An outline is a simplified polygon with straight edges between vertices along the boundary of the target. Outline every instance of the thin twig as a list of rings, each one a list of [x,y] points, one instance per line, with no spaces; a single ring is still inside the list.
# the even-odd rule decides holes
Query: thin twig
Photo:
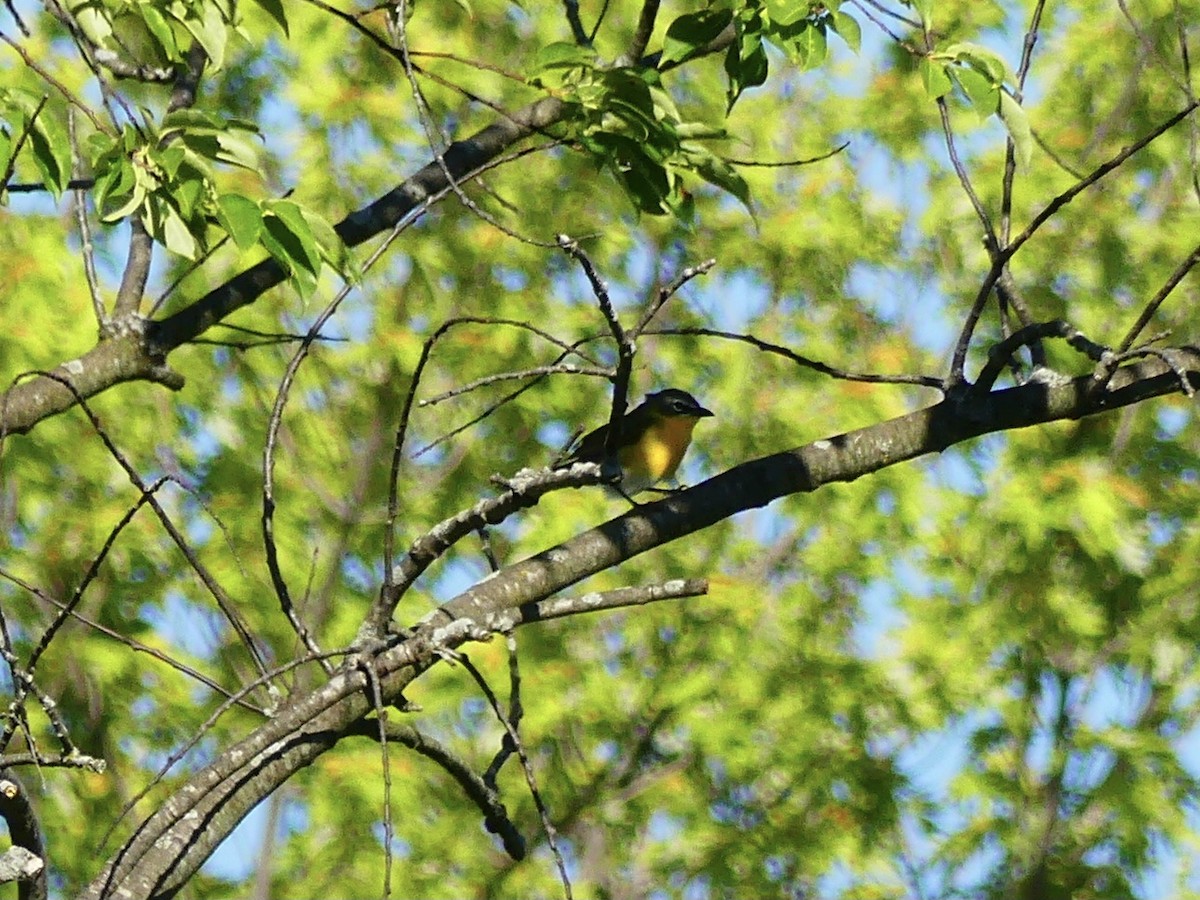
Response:
[[[590,46],[592,40],[588,35],[581,20],[578,0],[563,0],[564,10],[573,39],[578,46]]]
[[[547,843],[555,859],[566,900],[572,900],[572,889],[564,858],[558,845],[557,832],[550,818],[548,809],[541,794],[533,768],[515,725],[503,711],[496,696],[483,676],[464,653],[454,651],[453,656],[468,672],[477,683],[512,744],[520,762],[532,798],[538,811]]]
[[[886,384],[906,384],[941,389],[943,380],[936,376],[908,374],[890,375],[867,373],[858,373],[842,370],[804,356],[786,347],[762,340],[752,335],[734,333],[703,327],[683,327],[646,330],[646,335],[704,336],[736,341],[749,344],[763,351],[784,357],[801,366],[840,380]]]
[[[296,376],[320,330],[333,315],[355,286],[348,281],[330,301],[317,317],[287,365],[270,415],[263,457],[262,508],[261,521],[265,552],[269,572],[276,595],[285,616],[304,645],[314,657],[321,657],[321,652],[313,636],[301,620],[292,599],[280,566],[274,532],[274,479],[275,449],[284,411]],[[364,274],[371,269],[393,243],[428,207],[430,200],[413,210],[411,215],[400,220],[385,239],[372,253],[362,267]],[[327,674],[332,674],[332,667],[323,657],[320,662]]]
[[[167,476],[160,476],[142,491],[136,503],[130,507],[109,533],[100,550],[93,558],[84,575],[68,600],[41,635],[40,639],[31,652],[25,664],[26,669],[31,673],[35,671],[37,663],[63,625],[71,616],[83,598],[84,593],[99,573],[100,567],[124,528],[131,522],[138,511],[152,499],[154,494],[169,480]]]
[[[500,838],[506,852],[515,861],[522,861],[526,855],[525,841],[509,816],[497,793],[485,783],[464,761],[435,739],[408,724],[394,722],[389,719],[383,723],[388,739],[395,743],[399,743],[437,764],[458,783],[466,795],[482,812],[486,829]],[[368,720],[361,720],[348,728],[347,735],[357,734],[375,740],[379,740],[377,724]]]
[[[723,161],[731,165],[746,167],[779,168],[786,167],[800,167],[826,160],[841,153],[850,145],[850,141],[845,141],[840,145],[825,153],[812,157],[782,161],[765,161],[749,160],[726,157],[722,157]]]
[[[1117,347],[1117,352],[1122,353],[1128,350],[1168,296],[1183,279],[1200,261],[1200,245],[1198,245],[1176,268],[1147,304]]]
[[[6,43],[15,50],[29,68],[59,92],[66,100],[70,104],[82,111],[92,122],[98,131],[112,136],[114,132],[105,126],[88,107],[75,97],[67,87],[38,64],[18,43],[0,31],[0,40]]]
[[[1012,242],[1000,250],[978,291],[971,309],[966,316],[955,347],[949,374],[945,382],[945,389],[950,390],[961,384],[964,379],[965,361],[973,334],[991,291],[999,278],[1004,266],[1039,229],[1062,208],[1085,190],[1119,167],[1126,161],[1188,116],[1200,105],[1199,101],[1192,101],[1183,109],[1165,121],[1128,147],[1123,148],[1069,188],[1053,198]]]
[[[608,286],[599,275],[591,260],[573,239],[561,233],[557,238],[558,246],[569,256],[578,262],[590,284],[598,305],[608,326],[618,352],[618,362],[613,380],[612,403],[605,446],[605,456],[613,456],[620,445],[620,433],[623,419],[627,406],[628,387],[632,369],[636,334],[626,332],[619,320],[608,292]]]
[[[390,20],[393,24],[399,58],[409,84],[417,110],[419,121],[426,136],[426,141],[448,185],[463,206],[470,212],[488,224],[510,237],[527,244],[545,249],[553,248],[554,244],[528,237],[503,224],[468,197],[459,182],[450,170],[444,158],[444,150],[449,138],[444,135],[436,135],[428,105],[416,77],[416,69],[408,52],[407,35],[407,0],[398,0],[398,5]]]
[[[972,206],[986,236],[991,239],[990,244],[995,245],[995,230],[990,218],[971,182],[969,174],[958,153],[950,120],[948,104],[944,96],[937,98],[936,103],[938,109],[944,139],[951,164],[962,188]]]
[[[631,65],[641,58],[645,52],[653,33],[660,5],[660,0],[643,0],[634,34],[627,49],[615,63],[617,67]]]
[[[5,190],[8,182],[13,176],[18,157],[21,150],[36,126],[37,120],[49,99],[48,95],[43,94],[40,100],[25,124],[12,147],[9,159],[0,182],[0,191]]]
[[[976,397],[988,393],[1011,357],[1020,347],[1029,345],[1044,338],[1061,338],[1071,347],[1094,361],[1099,361],[1110,353],[1109,349],[1088,339],[1084,334],[1062,319],[1023,327],[991,348],[988,354],[988,361],[971,389],[969,396]]]
[[[421,408],[435,405],[490,385],[506,381],[519,380],[556,374],[582,375],[602,378],[611,380],[615,374],[612,368],[586,367],[568,363],[564,364],[539,366],[517,371],[500,373],[482,377],[459,387],[420,401],[417,405]]]
[[[383,897],[387,898],[391,894],[394,853],[393,849],[394,829],[392,813],[392,783],[387,728],[388,714],[383,697],[383,689],[373,661],[363,659],[359,665],[365,672],[370,690],[371,701],[375,711],[378,728],[377,736],[380,745],[381,761],[384,785],[383,807],[384,849],[384,876]]]
[[[60,383],[71,393],[113,459],[124,472],[133,486],[145,496],[151,508],[171,539],[213,597],[219,609],[236,633],[260,672],[266,668],[258,647],[231,600],[194,551],[183,534],[176,526],[154,494],[150,492],[136,469],[119,449],[87,402],[68,379],[49,372],[26,372]]]
[[[1002,181],[1000,242],[1002,246],[1007,243],[1011,230],[1011,221],[1013,186],[1016,168],[1015,143],[1010,134],[1006,139],[1005,167]],[[1023,40],[1022,53],[1017,72],[1014,99],[1019,103],[1023,102],[1025,84],[1032,61],[1032,54],[1037,42],[1041,19],[1046,0],[1037,0],[1030,23]]]
[[[81,248],[85,277],[93,307],[93,311],[99,329],[103,330],[106,325],[106,316],[95,265],[94,248],[90,224],[87,213],[87,198],[83,190],[76,188],[74,195],[77,223],[80,232]],[[81,171],[81,156],[78,143],[74,107],[68,107],[67,112],[68,134],[72,152],[73,175],[78,176]],[[72,184],[78,180],[73,177]]]
[[[77,611],[70,612],[73,618],[85,626],[119,643],[136,652],[144,653],[203,685],[219,695],[227,697],[231,696],[227,689],[205,674],[175,659],[157,648],[145,644],[91,619]],[[0,577],[28,592],[43,602],[60,610],[65,609],[65,603],[47,594],[35,586],[0,568]],[[250,711],[262,714],[262,709],[244,700],[240,705]]]
[[[642,334],[650,322],[668,300],[681,289],[684,284],[700,275],[708,273],[716,264],[716,258],[711,258],[693,266],[684,268],[670,283],[659,288],[655,300],[649,304],[632,332],[635,340]]]
[[[518,320],[477,316],[460,316],[445,321],[423,343],[421,353],[411,376],[401,409],[394,439],[388,481],[388,501],[384,535],[384,553],[385,574],[381,597],[382,602],[390,602],[385,598],[393,591],[392,574],[394,569],[395,523],[399,513],[399,474],[412,412],[417,403],[415,399],[422,375],[436,343],[454,328],[468,324],[504,325],[528,330],[563,349],[555,365],[568,355],[574,353],[591,362],[590,358],[574,347],[563,342],[548,332]],[[418,450],[417,456],[429,448]],[[524,390],[533,385],[527,385],[519,390]]]

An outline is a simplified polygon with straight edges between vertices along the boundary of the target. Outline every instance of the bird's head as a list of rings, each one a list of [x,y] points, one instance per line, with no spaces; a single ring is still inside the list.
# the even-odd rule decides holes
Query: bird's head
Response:
[[[711,411],[705,408],[690,394],[680,389],[669,388],[659,392],[648,394],[645,403],[651,413],[657,418],[684,418],[697,419],[714,415]]]

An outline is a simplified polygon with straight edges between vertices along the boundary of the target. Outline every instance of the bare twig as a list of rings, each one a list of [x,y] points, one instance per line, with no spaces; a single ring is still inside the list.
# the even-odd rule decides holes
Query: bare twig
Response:
[[[498,373],[480,378],[459,387],[420,401],[417,405],[421,408],[435,405],[490,385],[507,381],[540,378],[550,375],[561,374],[582,375],[603,378],[611,380],[615,372],[612,368],[587,367],[566,363],[562,364],[539,366],[517,371]]]
[[[1045,0],[1037,0],[1023,41],[1022,54],[1016,75],[1014,98],[1018,103],[1023,102],[1023,91],[1032,61],[1032,54],[1037,42],[1042,14],[1044,10]],[[1011,230],[1012,193],[1016,167],[1015,144],[1010,134],[1006,140],[1005,166],[1002,183],[1000,240],[1001,246],[1007,243]]]
[[[581,20],[578,0],[563,0],[564,12],[575,43],[582,46],[588,46],[592,43],[586,31]]]
[[[63,84],[37,63],[21,45],[0,31],[0,40],[12,47],[21,57],[25,64],[62,95],[68,103],[76,107],[90,119],[99,132],[112,135],[114,130],[105,126],[94,113]]]
[[[1146,305],[1135,322],[1118,345],[1117,352],[1122,353],[1128,350],[1165,300],[1184,278],[1200,261],[1200,245],[1198,245],[1176,268]]]
[[[416,78],[416,68],[408,52],[407,31],[407,0],[398,0],[398,4],[389,20],[392,24],[398,56],[406,75],[417,110],[419,120],[435,162],[441,169],[447,184],[462,205],[470,212],[499,231],[523,243],[547,249],[553,247],[553,243],[537,240],[521,234],[502,223],[472,200],[466,193],[448,166],[444,157],[444,149],[449,143],[448,136],[436,134],[427,101]]]
[[[60,383],[74,395],[76,401],[113,459],[119,465],[135,488],[139,490],[172,540],[213,597],[219,609],[240,639],[257,668],[261,672],[266,668],[259,649],[231,600],[194,551],[183,534],[175,525],[155,496],[147,487],[135,468],[116,445],[86,401],[77,391],[70,381],[53,373],[40,372],[33,373]]]
[[[312,655],[321,659],[321,663],[327,674],[332,674],[332,668],[323,657],[315,639],[301,620],[293,602],[280,566],[274,532],[274,477],[275,449],[284,411],[294,382],[299,369],[321,329],[333,315],[354,287],[348,282],[336,294],[317,317],[289,362],[277,392],[269,422],[263,458],[262,527],[265,552],[272,583],[284,614],[302,642]],[[428,203],[417,208],[412,215],[397,222],[388,236],[372,253],[362,267],[364,273],[372,268],[392,244],[428,207]]]
[[[136,514],[169,479],[165,476],[161,476],[143,490],[135,504],[130,507],[109,533],[100,550],[93,558],[84,575],[68,600],[44,631],[27,659],[25,667],[31,674],[35,671],[37,663],[65,622],[71,617],[87,589],[99,573],[100,567],[123,530],[133,519]]]
[[[646,335],[706,336],[746,343],[762,351],[781,356],[801,366],[840,380],[886,384],[905,384],[942,389],[942,379],[936,376],[907,374],[890,375],[852,372],[842,370],[804,356],[788,348],[758,338],[752,335],[734,333],[703,327],[683,327],[646,330]]]
[[[1109,349],[1090,340],[1078,330],[1062,319],[1023,327],[990,349],[987,362],[967,396],[977,397],[988,392],[1017,349],[1042,339],[1051,337],[1063,339],[1071,347],[1094,361],[1099,361],[1111,353]]]
[[[222,696],[229,697],[229,691],[207,675],[175,659],[157,648],[145,644],[91,619],[75,610],[70,613],[73,618],[89,628],[127,647],[135,652],[145,653]],[[0,569],[0,577],[14,584],[38,598],[42,602],[59,610],[65,609],[66,604],[5,570]],[[253,712],[262,713],[262,709],[244,700],[240,705]]]
[[[936,103],[939,114],[943,135],[952,167],[966,196],[970,202],[981,225],[988,245],[994,247],[996,243],[996,233],[990,217],[971,182],[969,174],[958,153],[950,120],[948,104],[944,96],[937,98]]]
[[[612,457],[620,445],[620,434],[622,422],[627,406],[628,387],[632,369],[632,362],[636,349],[635,344],[636,334],[627,332],[620,323],[608,292],[608,286],[599,275],[588,255],[581,249],[576,241],[561,233],[557,238],[558,246],[569,256],[578,262],[588,280],[615,344],[618,354],[618,362],[613,379],[612,403],[605,446],[605,454]]]
[[[387,739],[409,748],[437,764],[458,783],[466,795],[482,812],[486,829],[499,837],[508,855],[515,861],[523,860],[526,854],[525,841],[511,820],[497,793],[476,774],[468,764],[439,742],[411,725],[389,720],[382,723]],[[363,720],[350,728],[347,734],[356,734],[379,741],[379,728],[373,721]]]
[[[1196,102],[1196,97],[1192,85],[1190,54],[1187,35],[1186,19],[1178,0],[1173,3],[1183,74],[1181,81],[1184,94],[1190,102]],[[1189,157],[1191,180],[1194,195],[1200,200],[1200,125],[1194,120],[1190,123],[1189,136]]]
[[[504,635],[505,639],[509,666],[509,680],[510,684],[508,717],[515,731],[519,729],[523,713],[520,691],[521,685],[518,650],[515,635],[510,631]],[[484,783],[497,790],[497,777],[504,764],[517,750],[515,743],[506,730],[502,739],[501,746],[493,758],[483,776]]]
[[[43,95],[25,124],[12,147],[9,159],[0,182],[0,191],[5,190],[8,183],[15,171],[16,162],[21,150],[36,126],[37,120],[49,99],[48,95]]]
[[[849,145],[851,141],[845,141],[840,145],[825,153],[812,157],[780,161],[766,161],[750,160],[727,157],[722,157],[723,161],[731,165],[746,167],[775,168],[792,167],[800,167],[826,160],[844,151]]]
[[[627,49],[616,61],[615,65],[620,66],[632,65],[643,56],[653,33],[660,5],[660,0],[643,0],[634,34]]]
[[[370,659],[360,658],[359,665],[367,677],[372,703],[375,710],[378,729],[377,738],[379,742],[384,785],[383,808],[384,877],[383,898],[390,897],[391,891],[394,854],[393,848],[394,828],[392,816],[392,784],[387,726],[388,714],[378,673]]]
[[[475,316],[462,316],[446,320],[426,339],[409,383],[402,406],[394,440],[388,483],[388,503],[384,537],[385,578],[383,592],[387,593],[393,586],[390,581],[394,566],[395,523],[399,506],[399,473],[412,412],[416,404],[415,397],[425,368],[436,343],[454,328],[466,324],[502,325],[528,330],[563,350],[554,365],[558,364],[568,355],[578,355],[587,362],[598,364],[575,346],[562,341],[550,333],[522,321],[502,318]],[[491,409],[461,428],[466,428],[483,418],[501,404],[496,404]],[[509,396],[508,400],[532,386],[530,383]],[[428,445],[414,455],[419,455],[434,445]]]
[[[87,199],[83,189],[75,189],[74,198],[77,223],[80,232],[81,250],[85,276],[98,329],[105,328],[106,316],[95,264],[93,240],[87,210]],[[68,134],[72,152],[73,175],[78,176],[81,172],[81,155],[78,141],[74,107],[68,107],[67,112]],[[72,183],[77,183],[79,178],[71,178]]]
[[[461,511],[439,523],[415,541],[404,555],[385,576],[384,588],[366,619],[355,644],[359,646],[382,635],[396,605],[407,590],[430,565],[461,539],[485,526],[498,524],[520,510],[536,505],[544,494],[564,488],[601,483],[600,466],[586,463],[559,470],[524,469],[506,481],[507,489],[497,496],[481,500],[472,507]]]
[[[520,761],[531,796],[539,813],[544,833],[557,865],[566,900],[572,900],[572,889],[564,858],[558,845],[557,833],[537,783],[537,779],[514,722],[504,713],[496,696],[481,673],[464,653],[454,653],[455,657],[464,667],[480,687]]]
[[[953,355],[950,372],[945,382],[946,390],[952,389],[963,383],[966,358],[973,334],[988,298],[1005,265],[1026,242],[1051,218],[1063,207],[1085,190],[1119,167],[1127,160],[1187,117],[1200,105],[1200,101],[1192,101],[1188,105],[1129,146],[1124,148],[1094,169],[1087,176],[1053,198],[1008,245],[999,251],[977,293],[971,309],[965,318]]]
[[[685,284],[699,275],[706,274],[716,265],[716,258],[711,258],[696,265],[684,269],[668,284],[659,288],[655,300],[647,307],[632,333],[635,340],[642,334],[650,322],[668,300]]]

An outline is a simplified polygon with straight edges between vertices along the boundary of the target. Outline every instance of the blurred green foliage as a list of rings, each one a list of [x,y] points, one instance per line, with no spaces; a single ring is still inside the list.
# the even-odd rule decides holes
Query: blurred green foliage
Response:
[[[326,648],[349,643],[380,586],[389,461],[400,410],[424,341],[452,316],[523,320],[612,362],[604,318],[574,263],[547,245],[561,232],[580,239],[630,325],[661,284],[710,256],[718,266],[664,305],[656,328],[708,327],[752,334],[849,372],[945,374],[954,337],[988,267],[980,224],[947,157],[935,98],[943,97],[974,191],[998,224],[1007,135],[1015,139],[1014,234],[1071,183],[1187,105],[1180,37],[1195,39],[1196,2],[1058,3],[1045,8],[1021,104],[1012,98],[1033,3],[736,3],[663,7],[647,52],[662,52],[660,71],[620,57],[637,28],[637,3],[580,4],[587,28],[606,10],[590,48],[575,46],[562,4],[415,3],[402,24],[421,104],[402,64],[320,4],[95,1],[69,6],[96,45],[169,67],[197,40],[212,58],[193,112],[165,119],[170,87],[115,80],[108,109],[61,21],[20,6],[32,33],[17,42],[95,115],[73,118],[103,209],[89,209],[102,297],[114,295],[127,250],[129,213],[164,209],[152,295],[178,281],[161,312],[180,309],[269,253],[292,277],[224,323],[261,334],[302,333],[352,271],[355,285],[300,369],[282,420],[275,470],[276,530],[282,570],[305,621]],[[1185,896],[1196,891],[1198,484],[1192,405],[1177,397],[1087,421],[1009,433],[736,517],[588,581],[592,590],[707,574],[709,596],[521,629],[522,733],[580,896],[1074,897]],[[236,691],[256,673],[196,572],[147,507],[116,540],[78,611],[36,670],[83,751],[109,760],[106,775],[49,769],[34,777],[59,894],[68,897],[180,780],[258,721],[235,707],[118,823],[117,815],[220,704],[218,693],[111,635],[132,637]],[[157,497],[277,665],[299,652],[270,585],[261,538],[262,457],[270,413],[295,341],[262,343],[223,324],[169,358],[188,383],[177,395],[141,383],[116,387],[89,404],[142,478],[176,477]],[[1038,320],[1062,318],[1111,345],[1196,241],[1197,126],[1189,118],[1062,210],[1011,260],[1012,275]],[[7,379],[84,354],[96,335],[71,191],[66,99],[14,52],[0,56],[4,162],[28,133],[11,181],[44,183],[50,197],[9,194],[0,214],[0,356]],[[634,392],[681,386],[718,414],[701,424],[682,476],[690,483],[748,460],[898,415],[938,399],[933,390],[833,380],[745,344],[712,338],[646,335],[637,346]],[[414,410],[399,479],[399,547],[495,489],[489,477],[548,463],[570,433],[607,417],[608,383],[562,375],[501,381]],[[271,834],[239,834],[188,895],[269,897],[369,896],[382,890],[384,783],[379,746],[350,738],[269,799]],[[64,601],[139,494],[77,409],[2,444],[0,569]],[[390,748],[395,896],[549,896],[561,890],[518,765],[502,772],[503,799],[535,850],[521,865],[507,859],[452,779],[426,759]],[[524,145],[542,147],[471,180],[409,229],[370,272],[346,263],[328,225],[389,190],[444,146],[547,94],[565,100],[570,113]],[[552,364],[561,350],[526,329],[483,323],[458,325],[436,343],[416,397],[430,399],[480,378]],[[412,721],[484,770],[503,734],[463,669],[443,664],[411,687]],[[525,558],[625,509],[597,489],[556,493],[490,535],[501,564]],[[474,538],[433,566],[400,610],[407,623],[489,573]],[[0,603],[18,658],[34,646],[54,609],[5,578]],[[1185,283],[1150,328],[1194,340],[1193,289]],[[507,655],[499,639],[469,652],[505,697]],[[381,8],[353,12],[363,27],[396,37],[399,25]],[[1001,329],[989,307],[967,373]],[[1052,347],[1051,364],[1074,375],[1087,362]],[[282,691],[313,685],[317,669],[284,675]],[[730,21],[739,32],[722,54],[705,49]],[[44,716],[28,704],[40,746],[55,746]],[[743,165],[819,157],[813,165]]]

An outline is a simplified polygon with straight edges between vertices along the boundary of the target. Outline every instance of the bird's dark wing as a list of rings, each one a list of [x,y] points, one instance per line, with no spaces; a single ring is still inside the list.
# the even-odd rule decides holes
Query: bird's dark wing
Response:
[[[576,462],[586,462],[603,463],[605,456],[605,446],[609,431],[609,425],[605,424],[583,436],[565,459],[555,465],[555,468],[562,468]],[[649,425],[650,414],[647,403],[643,403],[622,418],[620,440],[623,445],[631,442],[630,438],[637,435]]]

